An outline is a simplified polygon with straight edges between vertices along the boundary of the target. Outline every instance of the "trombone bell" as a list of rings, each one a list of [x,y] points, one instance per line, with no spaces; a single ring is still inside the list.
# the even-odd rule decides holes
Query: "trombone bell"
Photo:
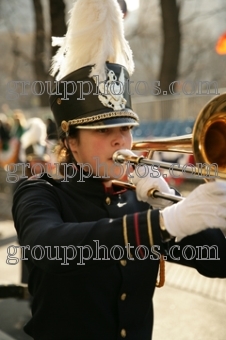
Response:
[[[169,170],[171,166],[170,163],[153,160],[150,159],[153,152],[158,151],[178,152],[179,153],[193,154],[195,158],[196,163],[209,166],[203,178],[206,180],[215,178],[226,179],[226,93],[221,95],[210,100],[200,112],[195,123],[192,134],[176,137],[134,142],[131,150],[140,151],[149,151],[149,158],[145,158],[142,156],[138,156],[129,150],[119,150],[114,153],[112,157],[113,160],[118,163],[130,162],[136,165],[141,164],[145,164]],[[179,201],[178,196],[170,197],[166,194],[155,191],[149,188],[148,195],[152,195],[152,197],[162,197],[162,198],[174,201]],[[189,173],[200,176],[200,170],[198,167],[188,168],[184,172],[180,167],[175,171],[182,171],[185,173]],[[114,180],[114,183],[123,187],[128,188],[135,189],[134,185],[127,183]],[[211,164],[217,166],[217,172],[210,169]]]
[[[209,101],[203,109],[199,113],[193,128],[193,132],[194,133],[182,136],[141,141],[134,142],[132,146],[132,150],[139,151],[148,151],[151,155],[156,151],[176,152],[179,153],[194,154],[194,156],[196,163],[209,164],[216,164],[220,173],[224,173],[226,169],[226,93],[223,94],[218,96]]]

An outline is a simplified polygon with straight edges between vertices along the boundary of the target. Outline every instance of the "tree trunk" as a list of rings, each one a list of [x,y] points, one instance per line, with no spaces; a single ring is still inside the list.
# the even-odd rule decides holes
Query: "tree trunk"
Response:
[[[160,0],[161,5],[162,17],[162,24],[164,40],[163,47],[163,51],[162,60],[159,79],[162,92],[161,94],[170,94],[169,89],[169,85],[173,82],[177,80],[180,49],[180,37],[181,39],[179,20],[179,7],[177,4],[177,0]],[[168,93],[163,93],[164,90]]]
[[[40,101],[40,106],[43,107],[49,106],[49,96],[46,90],[45,82],[48,78],[48,73],[45,69],[44,59],[45,39],[44,22],[43,11],[41,3],[41,0],[33,0],[34,11],[35,15],[35,37],[34,50],[33,65],[37,83],[34,85],[32,93],[38,95],[39,95]],[[43,83],[43,85],[40,84]]]
[[[49,0],[50,9],[51,27],[51,36],[58,37],[63,37],[66,33],[67,28],[65,20],[65,4],[63,0]],[[52,56],[54,56],[56,52],[59,47],[58,46],[54,46],[53,48],[52,46]]]

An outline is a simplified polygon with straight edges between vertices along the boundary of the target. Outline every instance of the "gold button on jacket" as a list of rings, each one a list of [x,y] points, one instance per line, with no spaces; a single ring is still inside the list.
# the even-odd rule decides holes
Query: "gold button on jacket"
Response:
[[[121,331],[121,337],[125,338],[126,336],[126,331],[127,330],[123,329]]]
[[[106,200],[106,204],[109,205],[111,204],[111,200],[110,197],[107,197]]]
[[[127,296],[126,293],[123,293],[121,296],[121,300],[124,301],[125,300]]]

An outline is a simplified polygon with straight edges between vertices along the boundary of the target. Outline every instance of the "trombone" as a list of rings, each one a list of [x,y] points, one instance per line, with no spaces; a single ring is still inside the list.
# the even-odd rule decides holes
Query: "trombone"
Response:
[[[150,165],[160,168],[170,170],[172,166],[172,164],[151,159],[155,151],[162,151],[193,154],[195,159],[196,164],[200,164],[207,165],[207,169],[204,176],[200,176],[200,168],[196,166],[184,169],[179,166],[176,170],[185,173],[189,173],[193,176],[197,176],[206,180],[220,179],[225,180],[226,178],[226,92],[210,100],[199,113],[194,125],[192,134],[175,137],[138,141],[133,143],[132,150],[137,151],[144,151],[148,152],[148,157],[138,156],[130,150],[119,150],[114,153],[112,157],[113,161],[121,164],[127,162],[129,162],[135,165],[143,164]],[[154,197],[159,197],[176,202],[184,198],[158,192],[157,190],[149,189],[148,191],[148,195]],[[113,182],[118,185],[124,187],[135,190],[135,186],[133,184],[114,180]],[[211,164],[217,166],[217,171],[210,168]]]

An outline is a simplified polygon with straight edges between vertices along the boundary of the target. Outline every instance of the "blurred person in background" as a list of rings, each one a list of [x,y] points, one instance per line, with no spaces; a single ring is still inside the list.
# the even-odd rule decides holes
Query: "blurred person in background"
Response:
[[[14,137],[12,132],[14,124],[14,120],[10,117],[9,118],[6,114],[2,113],[1,115],[0,113],[0,167],[4,168],[10,163],[17,163],[18,161],[20,147],[20,143],[18,137]]]
[[[17,109],[13,111],[13,125],[11,131],[11,137],[16,138],[17,138],[19,141],[24,132],[25,132],[27,123],[26,120],[25,116],[22,110],[18,109]]]
[[[38,117],[33,117],[35,118],[31,118],[27,119],[25,128],[20,138],[21,149],[20,150],[20,159],[23,163],[24,162],[26,161],[28,156],[33,155],[40,157],[42,157],[46,152],[46,141],[47,135],[46,130],[46,126],[42,119]]]
[[[58,140],[58,136],[56,123],[51,118],[47,118],[46,120],[47,136],[46,143],[47,141],[47,153],[49,156],[52,169],[54,169],[55,168],[54,163],[58,162],[57,161],[56,155],[55,152],[55,148],[57,144]]]
[[[0,114],[0,150],[4,152],[4,151],[8,150],[9,146],[10,134],[10,128],[7,122],[7,116],[5,114],[1,113]]]

